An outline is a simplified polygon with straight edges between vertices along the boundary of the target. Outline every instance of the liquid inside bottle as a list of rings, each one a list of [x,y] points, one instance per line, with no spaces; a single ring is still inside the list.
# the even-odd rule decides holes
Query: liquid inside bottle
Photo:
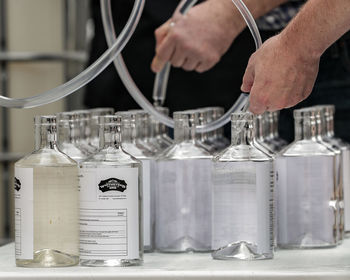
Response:
[[[157,160],[157,175],[158,181],[156,195],[156,248],[163,252],[179,252],[194,251],[199,252],[210,251],[211,237],[211,155],[199,146],[196,139],[195,128],[198,123],[198,116],[194,111],[174,112],[175,126],[175,144],[168,148]]]
[[[56,142],[57,135],[56,130],[56,118],[52,116],[35,117],[36,133],[36,151],[22,159],[15,164],[15,231],[16,265],[28,267],[55,267],[76,265],[79,261],[79,227],[78,223],[79,215],[78,170],[77,163],[58,150]]]
[[[277,204],[278,232],[277,240],[280,247],[287,248],[317,248],[332,247],[337,245],[338,227],[337,218],[338,214],[337,205],[337,197],[336,193],[337,187],[335,175],[335,153],[317,140],[317,130],[316,115],[314,111],[302,109],[294,111],[295,125],[295,141],[283,150],[280,155],[276,160],[277,184],[278,195]]]
[[[212,255],[214,259],[239,259],[243,260],[268,259],[273,257],[274,239],[274,205],[273,201],[274,181],[273,159],[254,145],[253,115],[249,113],[232,114],[232,145],[213,159],[213,172],[212,176],[213,184],[213,202],[212,247],[213,251]]]

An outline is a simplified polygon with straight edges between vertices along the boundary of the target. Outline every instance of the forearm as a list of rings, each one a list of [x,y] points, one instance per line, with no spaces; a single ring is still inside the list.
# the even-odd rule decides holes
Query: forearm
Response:
[[[333,43],[340,37],[350,29],[350,0],[309,0],[299,13],[281,34],[281,38],[285,41],[287,45],[297,49],[300,54],[304,56],[310,55],[308,56],[318,57]]]
[[[207,2],[212,2],[211,5],[219,5],[220,7],[219,9],[221,12],[220,16],[222,21],[226,23],[227,26],[231,26],[232,30],[235,30],[237,34],[232,34],[236,36],[243,31],[246,25],[241,15],[238,10],[233,3],[232,0],[207,0]],[[264,15],[273,9],[279,6],[284,3],[288,2],[288,0],[245,0],[243,1],[251,13],[255,20],[256,19]]]

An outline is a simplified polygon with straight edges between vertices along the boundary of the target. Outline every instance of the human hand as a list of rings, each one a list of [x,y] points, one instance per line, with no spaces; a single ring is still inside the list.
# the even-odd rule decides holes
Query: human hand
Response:
[[[159,72],[168,61],[175,67],[180,67],[188,71],[196,70],[198,72],[203,72],[208,70],[218,63],[221,57],[228,49],[237,35],[244,29],[244,23],[237,11],[232,4],[231,0],[211,1],[208,0],[194,7],[185,15],[176,12],[171,19],[158,28],[155,32],[156,42],[156,54],[152,62],[151,68],[155,72]]]
[[[251,56],[243,79],[243,83],[241,89],[244,92],[250,92],[250,111],[255,114],[261,114],[266,111],[274,111],[294,106],[308,97],[312,90],[318,73],[320,56],[314,56],[293,44],[288,44],[288,40],[285,40],[282,33],[271,38],[264,43],[262,47]]]

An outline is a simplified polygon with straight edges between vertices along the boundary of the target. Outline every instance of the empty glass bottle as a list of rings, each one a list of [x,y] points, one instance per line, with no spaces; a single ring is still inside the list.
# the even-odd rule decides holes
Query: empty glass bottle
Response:
[[[278,230],[277,240],[280,247],[287,248],[314,248],[331,247],[337,245],[338,228],[337,219],[337,209],[335,169],[335,153],[322,143],[318,141],[317,130],[316,111],[307,109],[294,110],[295,128],[295,140],[280,153],[276,160],[277,192],[277,208]]]
[[[154,155],[138,142],[140,132],[142,131],[136,128],[136,125],[138,116],[129,112],[122,112],[115,114],[122,118],[122,148],[128,153],[142,162],[142,176],[143,198],[143,236],[144,250],[147,252],[153,251],[154,247],[154,210],[155,206],[154,197],[155,186],[154,163]]]
[[[106,107],[107,108],[94,108],[89,110],[91,113],[90,132],[91,131],[90,141],[92,145],[98,149],[99,147],[99,143],[100,139],[99,134],[99,116],[111,115],[114,114],[114,108],[110,108]]]
[[[79,216],[78,168],[77,163],[59,150],[57,146],[57,128],[55,116],[35,116],[35,151],[22,159],[15,163],[15,191],[14,195],[15,201],[15,231],[16,265],[27,267],[55,267],[76,265],[79,261],[79,226],[78,222]]]
[[[87,266],[119,266],[140,265],[143,259],[142,214],[142,187],[142,166],[141,162],[123,150],[121,143],[121,118],[113,115],[108,115],[99,117],[100,127],[100,151],[80,164],[80,264]]]
[[[156,206],[156,248],[163,252],[206,251],[211,250],[211,155],[199,146],[196,137],[195,129],[198,124],[198,114],[194,111],[174,112],[175,130],[175,143],[161,154],[157,160],[157,177]]]
[[[57,114],[58,134],[58,145],[59,149],[73,159],[78,162],[84,160],[88,156],[88,152],[80,145],[80,128],[78,116],[75,112],[63,112]]]
[[[214,251],[212,255],[214,259],[239,259],[248,260],[273,258],[274,238],[274,177],[273,158],[254,145],[254,121],[252,113],[236,113],[231,116],[232,126],[232,145],[214,157],[212,178],[213,182],[212,248]]]

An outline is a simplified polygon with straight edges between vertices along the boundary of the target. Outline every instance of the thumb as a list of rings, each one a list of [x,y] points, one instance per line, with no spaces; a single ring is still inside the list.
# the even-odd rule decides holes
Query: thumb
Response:
[[[247,67],[244,75],[243,80],[241,87],[241,91],[246,92],[250,92],[254,83],[254,78],[255,76],[253,68],[249,64],[248,67]]]

